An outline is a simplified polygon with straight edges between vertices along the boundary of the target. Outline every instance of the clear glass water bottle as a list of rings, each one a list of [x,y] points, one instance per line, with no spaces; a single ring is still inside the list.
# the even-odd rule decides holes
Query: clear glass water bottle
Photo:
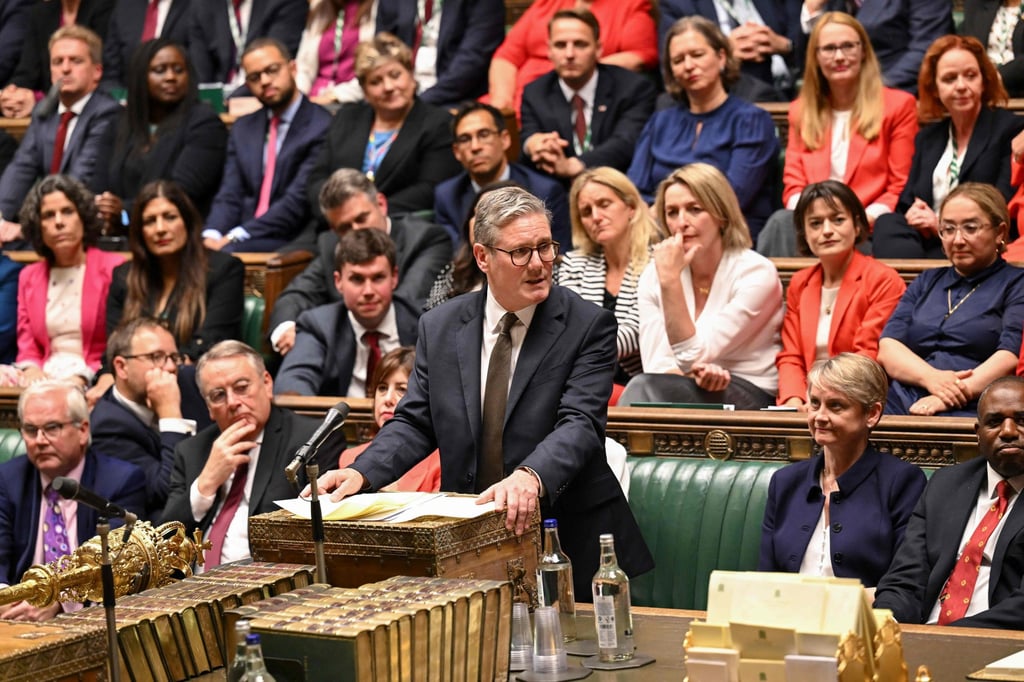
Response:
[[[247,635],[246,674],[245,672],[244,682],[275,682],[275,678],[273,678],[267,670],[261,651],[260,637],[257,633]]]
[[[619,568],[614,547],[614,538],[612,534],[602,534],[599,539],[601,552],[599,568],[592,581],[593,602],[600,660],[604,662],[626,661],[633,658],[635,651],[630,604],[629,580],[625,573]]]
[[[547,519],[543,521],[544,529],[543,550],[539,560],[537,575],[539,606],[554,606],[559,611],[562,634],[565,642],[574,641],[577,637],[572,567],[569,557],[561,550],[556,519]]]
[[[235,623],[235,634],[236,644],[234,657],[231,665],[227,671],[226,678],[227,682],[240,682],[244,679],[246,671],[247,643],[247,638],[250,633],[250,621],[242,619]]]

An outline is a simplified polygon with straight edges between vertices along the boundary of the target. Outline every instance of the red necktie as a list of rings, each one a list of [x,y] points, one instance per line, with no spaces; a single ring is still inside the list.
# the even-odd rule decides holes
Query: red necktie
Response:
[[[210,529],[207,538],[211,543],[211,549],[205,554],[205,568],[209,569],[220,565],[222,549],[228,528],[240,504],[247,480],[248,463],[243,463],[236,468],[233,480],[223,504]]]
[[[587,123],[585,116],[584,100],[578,94],[574,94],[572,98],[571,102],[575,116],[574,126],[579,148],[582,151],[586,151]]]
[[[422,43],[422,37],[425,25],[429,22],[432,16],[433,6],[433,0],[425,0],[424,10],[424,14],[417,23],[415,33],[413,45],[413,51],[415,55]]]
[[[277,143],[280,117],[274,114],[270,121],[266,152],[266,160],[258,203],[254,215],[258,217],[265,213],[269,208],[271,192],[276,163]]]
[[[59,173],[62,161],[69,124],[75,113],[69,110],[61,113],[55,140],[54,149],[50,169],[51,174]]]
[[[380,332],[374,331],[368,331],[363,334],[363,339],[368,348],[367,369],[365,382],[366,396],[370,398],[374,398],[375,388],[372,384],[373,375],[377,365],[381,357],[381,350],[379,344]]]
[[[1006,480],[1000,480],[996,488],[997,499],[976,528],[953,569],[939,598],[941,606],[937,624],[945,625],[964,617],[973,595],[982,560],[984,548],[1006,511],[1009,499],[1015,492]]]
[[[153,39],[157,36],[158,10],[159,0],[150,0],[146,10],[140,42],[145,42]]]

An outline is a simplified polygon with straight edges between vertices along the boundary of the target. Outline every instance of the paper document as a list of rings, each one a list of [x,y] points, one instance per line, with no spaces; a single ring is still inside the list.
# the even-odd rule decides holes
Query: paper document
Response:
[[[419,493],[384,492],[380,493],[363,493],[346,498],[339,502],[331,502],[328,495],[320,495],[319,500],[324,520],[346,520],[403,522],[426,516],[438,516],[454,518],[473,518],[494,511],[494,502],[479,505],[475,504],[475,495],[452,495],[444,493]],[[274,501],[280,507],[302,518],[311,518],[311,501],[305,497]]]

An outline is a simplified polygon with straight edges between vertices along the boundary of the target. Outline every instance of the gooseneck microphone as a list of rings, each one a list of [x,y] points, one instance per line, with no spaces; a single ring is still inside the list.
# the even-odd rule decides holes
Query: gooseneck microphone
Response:
[[[343,401],[340,401],[328,411],[323,422],[305,444],[298,449],[292,461],[285,469],[286,475],[290,481],[295,482],[297,471],[314,456],[333,433],[343,426],[350,411],[349,405]]]
[[[125,518],[125,524],[130,526],[137,521],[137,515],[117,505],[93,491],[80,485],[79,481],[66,477],[57,477],[52,482],[53,489],[64,498],[77,501],[96,510],[108,518]]]

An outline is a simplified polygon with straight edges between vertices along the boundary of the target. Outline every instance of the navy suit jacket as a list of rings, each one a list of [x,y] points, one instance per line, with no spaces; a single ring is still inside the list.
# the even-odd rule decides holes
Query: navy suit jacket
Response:
[[[885,572],[902,538],[912,511],[925,486],[926,479],[920,468],[869,446],[857,461],[837,480],[841,491],[832,493],[830,507],[830,535],[831,565],[836,576],[857,578],[867,587],[874,586]],[[824,461],[822,454],[779,470],[772,476],[762,528],[759,570],[797,573],[810,542],[818,540],[811,537],[825,505],[819,480]]]
[[[552,214],[551,228],[553,239],[561,244],[563,253],[571,249],[572,239],[567,194],[562,184],[549,176],[512,162],[509,166],[510,180],[514,181],[544,201],[547,208]],[[457,245],[463,241],[462,226],[468,218],[477,194],[467,171],[445,181],[435,187],[435,220],[447,230]]]
[[[7,84],[11,79],[17,65],[28,30],[28,8],[33,4],[33,0],[0,0],[0,83]]]
[[[277,509],[273,500],[294,498],[298,493],[285,476],[284,469],[291,461],[296,450],[306,442],[320,423],[316,420],[298,415],[273,405],[265,429],[254,476],[249,506],[249,516],[265,513]],[[217,499],[204,517],[197,523],[193,517],[190,500],[190,488],[201,472],[209,456],[213,443],[221,432],[217,425],[213,424],[190,438],[182,441],[176,446],[167,502],[162,515],[162,522],[179,521],[185,525],[188,533],[198,528],[206,532],[223,503],[223,489],[218,492]],[[344,448],[343,444],[339,449],[323,447],[317,458],[321,472],[337,468],[338,453]],[[298,485],[300,490],[306,485],[305,468],[299,468]]]
[[[104,43],[103,60],[103,83],[108,86],[123,86],[133,51],[140,43],[147,7],[150,0],[118,0],[115,9],[111,14]],[[187,48],[188,44],[191,4],[191,0],[172,0],[171,4],[159,36],[172,40]]]
[[[399,273],[399,283],[394,293],[421,309],[437,275],[452,258],[452,242],[443,228],[413,216],[398,216],[391,219],[390,236],[396,247],[396,263]],[[300,313],[314,307],[342,300],[334,282],[334,250],[340,238],[332,231],[326,231],[317,238],[317,256],[300,274],[293,279],[278,298],[271,315],[269,329],[271,333],[281,322],[296,321]]]
[[[350,322],[347,308],[342,300],[302,312],[296,322],[296,337],[294,347],[285,357],[275,379],[274,394],[291,393],[313,396],[346,396],[351,382],[358,341]],[[414,345],[416,341],[418,317],[421,309],[399,297],[392,297],[400,345]]]
[[[0,581],[15,585],[33,563],[40,520],[42,490],[38,471],[24,454],[0,465]],[[145,504],[145,474],[134,465],[103,455],[91,448],[86,451],[85,465],[79,484],[127,510],[142,515]],[[77,536],[80,545],[96,535],[98,513],[80,502],[77,507]],[[111,526],[122,525],[120,520],[112,519]]]
[[[189,56],[200,83],[215,82],[226,82],[237,59],[226,4],[215,0],[196,0],[191,7],[192,20],[189,30]],[[257,37],[273,37],[282,42],[294,56],[297,50],[309,7],[308,0],[252,0],[251,12],[244,42],[246,46]]]
[[[987,485],[987,461],[983,456],[964,463],[939,469],[934,473],[910,518],[902,545],[898,549],[890,567],[879,583],[875,595],[875,607],[891,609],[898,622],[922,624],[926,622],[957,559],[960,543],[982,487]],[[998,538],[992,560],[989,581],[989,609],[978,614],[952,622],[958,626],[1024,630],[1024,505],[1018,500],[1007,517]]]
[[[118,401],[110,388],[99,399],[90,414],[90,428],[93,448],[109,456],[132,463],[144,471],[146,479],[146,500],[145,519],[156,518],[163,508],[167,497],[175,446],[189,436],[172,431],[162,432],[145,423],[134,413]],[[205,428],[210,422],[207,409],[196,384],[194,364],[179,367],[177,377],[182,396],[181,407],[184,418],[196,420],[198,428]]]
[[[420,94],[425,101],[438,106],[451,105],[467,99],[475,99],[486,92],[488,87],[487,75],[491,57],[505,36],[505,10],[503,0],[445,0],[443,7],[438,38],[436,71],[438,83]],[[377,31],[390,31],[410,46],[414,43],[418,3],[405,0],[380,0],[377,17]]]
[[[604,442],[608,403],[616,364],[616,324],[613,314],[554,284],[549,297],[538,305],[521,348],[510,386],[504,430],[503,449],[506,473],[524,465],[538,473],[546,491],[540,505],[544,516],[558,518],[563,549],[573,560],[576,595],[587,595],[599,562],[599,533],[614,533],[620,565],[631,577],[653,568],[653,561],[619,485],[607,463]],[[441,490],[464,493],[480,492],[476,476],[481,453],[481,351],[486,290],[463,295],[425,313],[420,319],[415,366],[407,391],[395,414],[351,467],[361,472],[374,489],[395,480],[438,447],[441,460]]]
[[[66,142],[59,171],[80,180],[96,193],[106,189],[107,160],[112,146],[117,120],[122,108],[116,101],[103,91],[97,90],[92,93]],[[5,218],[15,219],[25,197],[35,182],[49,174],[59,120],[56,108],[51,112],[42,112],[38,106],[32,116],[31,122],[14,158],[0,177],[0,210]]]
[[[591,125],[592,148],[579,157],[587,167],[610,166],[624,172],[629,168],[636,143],[644,126],[654,110],[656,91],[650,80],[620,67],[599,64],[597,85]],[[552,70],[526,86],[522,97],[520,138],[524,143],[534,133],[556,131],[563,140],[573,140],[572,111],[560,88],[557,74]],[[576,156],[573,144],[569,144],[565,149],[566,156]],[[529,164],[529,159],[525,154],[522,162]]]
[[[17,305],[19,274],[23,266],[4,254],[0,254],[0,363],[10,364],[15,361],[17,353]]]
[[[306,184],[331,118],[327,111],[303,97],[288,130],[276,159],[269,210],[258,218],[254,217],[264,177],[264,148],[269,128],[268,111],[264,108],[236,120],[231,129],[222,181],[206,221],[206,228],[219,230],[223,234],[240,225],[245,228],[253,240],[278,240],[283,244],[291,240],[310,220],[310,211],[306,196]]]
[[[389,213],[393,215],[433,209],[433,188],[441,181],[457,174],[461,167],[455,159],[452,150],[451,117],[449,113],[417,98],[392,145],[383,158],[375,175],[374,184],[387,198]],[[319,194],[323,184],[333,171],[342,168],[361,169],[374,118],[374,110],[365,101],[345,105],[335,114],[309,179],[307,197],[314,214],[320,218]]]
[[[861,7],[856,13],[856,17],[866,30],[882,68],[884,82],[887,86],[916,93],[919,70],[926,50],[935,39],[955,31],[952,16],[952,3],[933,0],[863,0]],[[852,0],[828,0],[826,8],[831,11],[849,11]]]
[[[995,185],[1008,200],[1014,194],[1010,183],[1011,173],[1010,157],[1012,138],[1024,128],[1024,120],[1006,109],[991,109],[983,107],[973,131],[960,171],[959,182],[982,182]],[[917,196],[930,205],[934,202],[932,179],[933,172],[947,145],[950,130],[948,119],[921,127],[915,139],[915,151],[907,182],[899,198],[895,213],[904,214]]]
[[[963,0],[963,22],[960,33],[964,35],[973,36],[987,46],[990,32],[999,8],[1003,4],[1001,0]],[[1021,97],[1024,93],[1024,22],[1017,21],[1011,39],[1013,59],[998,68],[1004,84],[1011,97]]]

